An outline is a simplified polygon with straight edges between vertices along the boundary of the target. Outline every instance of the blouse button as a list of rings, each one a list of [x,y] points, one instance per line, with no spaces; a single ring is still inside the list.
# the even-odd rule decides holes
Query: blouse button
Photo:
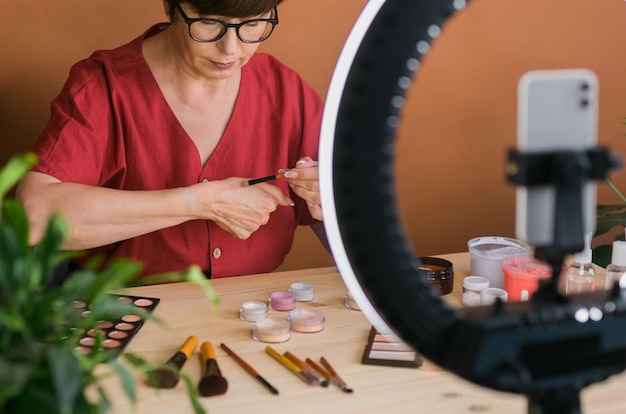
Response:
[[[218,259],[220,258],[222,253],[220,248],[214,248],[212,252],[212,256],[216,259]]]

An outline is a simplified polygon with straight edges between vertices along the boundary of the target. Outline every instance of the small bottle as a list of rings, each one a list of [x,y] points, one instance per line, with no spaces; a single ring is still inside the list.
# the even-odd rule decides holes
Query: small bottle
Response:
[[[592,264],[592,255],[591,244],[592,232],[587,232],[585,239],[585,246],[583,251],[574,254],[573,261],[568,267],[566,272],[565,289],[565,295],[594,291],[595,287],[595,270]]]
[[[621,288],[626,287],[626,278],[622,277],[626,274],[626,241],[613,241],[612,256],[611,263],[606,267],[605,278],[605,285],[606,289],[611,289],[614,283],[618,282]]]

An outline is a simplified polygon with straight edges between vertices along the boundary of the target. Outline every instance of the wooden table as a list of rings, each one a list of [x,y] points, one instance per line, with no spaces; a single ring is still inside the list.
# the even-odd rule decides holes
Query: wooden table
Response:
[[[214,343],[221,372],[227,378],[229,385],[227,394],[201,399],[202,404],[210,414],[229,413],[406,413],[525,413],[527,409],[526,399],[519,395],[499,392],[477,386],[427,363],[420,369],[363,365],[360,361],[371,326],[362,313],[344,307],[345,286],[336,268],[330,267],[212,280],[212,285],[221,297],[220,309],[214,309],[199,287],[185,283],[149,286],[131,289],[128,293],[161,298],[161,302],[154,312],[165,324],[148,321],[125,350],[152,362],[166,361],[190,334]],[[327,359],[355,392],[349,395],[332,386],[327,388],[307,386],[263,351],[266,345],[251,338],[252,323],[239,320],[239,310],[242,303],[249,300],[266,301],[272,291],[288,289],[291,283],[298,281],[311,282],[317,291],[313,302],[298,302],[297,308],[313,307],[323,311],[326,317],[326,328],[321,332],[312,334],[294,333],[290,341],[272,346],[279,352],[290,351],[302,359],[309,357],[317,361],[322,355]],[[107,389],[114,404],[114,413],[192,413],[183,382],[172,390],[154,390],[144,385],[142,377],[137,373],[139,404],[133,408],[115,382],[109,381]],[[581,396],[584,411],[588,413],[626,413],[626,400],[620,398],[626,387],[626,378],[623,374],[585,389]],[[462,278],[470,273],[470,261],[467,252],[440,256],[453,262],[455,271],[455,289],[446,299],[460,304]],[[280,391],[280,396],[272,395],[246,372],[218,346],[223,341]],[[196,383],[201,373],[200,356],[194,355],[182,369]],[[270,311],[270,316],[286,318],[285,312]]]

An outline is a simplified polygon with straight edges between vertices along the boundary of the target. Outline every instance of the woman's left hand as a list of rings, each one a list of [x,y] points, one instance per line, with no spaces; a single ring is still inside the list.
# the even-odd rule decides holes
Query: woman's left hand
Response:
[[[298,160],[294,168],[284,171],[284,177],[288,182],[294,193],[306,201],[309,210],[312,217],[321,221],[323,220],[320,197],[319,186],[318,162],[313,160],[310,157],[306,156]]]

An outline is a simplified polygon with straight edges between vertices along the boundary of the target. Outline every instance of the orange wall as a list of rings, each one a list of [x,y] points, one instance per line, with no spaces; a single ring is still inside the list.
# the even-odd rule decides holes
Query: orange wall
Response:
[[[425,61],[409,94],[398,136],[396,169],[398,204],[402,210],[407,232],[419,254],[435,254],[465,250],[468,238],[483,235],[513,236],[514,189],[505,183],[503,172],[505,149],[515,144],[516,84],[521,74],[530,69],[587,67],[595,71],[600,81],[600,109],[599,140],[621,154],[626,154],[626,126],[621,124],[621,117],[626,116],[626,55],[623,50],[626,34],[626,3],[619,0],[473,0],[467,9],[450,20]],[[0,164],[4,164],[10,155],[30,149],[48,117],[50,100],[59,92],[72,63],[87,56],[95,49],[115,47],[137,36],[152,23],[165,20],[159,0],[67,0],[39,2],[1,1],[0,7],[3,23],[0,28]],[[272,53],[297,70],[324,98],[337,57],[353,23],[365,4],[366,0],[285,0],[280,9],[281,24],[262,49]],[[333,263],[306,228],[302,230],[282,269],[329,265]],[[605,185],[600,187],[600,202],[618,202]],[[622,170],[611,177],[626,190],[626,175]]]

